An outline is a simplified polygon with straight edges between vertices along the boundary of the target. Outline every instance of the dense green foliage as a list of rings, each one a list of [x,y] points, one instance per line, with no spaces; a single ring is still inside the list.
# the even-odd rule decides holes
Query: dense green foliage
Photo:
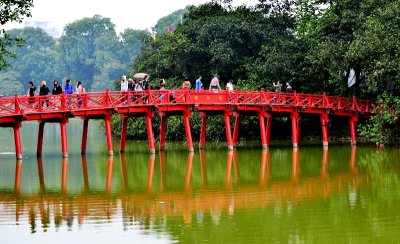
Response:
[[[254,7],[244,6],[234,7],[229,0],[224,1],[214,1],[195,7],[190,7],[184,23],[178,26],[174,33],[169,33],[154,40],[150,45],[143,49],[133,66],[134,71],[145,71],[151,74],[156,82],[159,78],[168,78],[168,88],[178,88],[185,76],[194,82],[196,75],[201,74],[206,88],[213,74],[218,72],[224,84],[229,78],[234,80],[236,88],[254,90],[262,88],[270,90],[272,82],[279,81],[283,82],[290,81],[295,90],[305,93],[320,93],[324,91],[331,95],[350,96],[356,95],[362,98],[375,99],[381,94],[388,90],[397,95],[400,87],[399,66],[400,61],[399,48],[399,21],[400,1],[381,0],[377,1],[363,0],[359,1],[349,0],[314,0],[310,1],[298,0],[272,1],[260,0]],[[244,130],[249,134],[257,134],[256,118],[244,119]],[[349,88],[347,81],[351,68],[356,72],[356,84]],[[374,142],[377,142],[370,130],[364,128],[362,135]],[[390,138],[394,134],[379,129],[379,133]],[[371,120],[374,128],[378,128],[381,119]]]
[[[156,34],[156,37],[161,37],[167,33],[168,31],[168,26],[172,26],[175,30],[179,24],[183,23],[185,14],[189,13],[189,5],[188,7],[176,11],[166,16],[159,19],[156,24],[152,29]]]
[[[33,5],[33,0],[9,0],[5,1],[1,0],[0,3],[0,25],[2,26],[10,22],[22,22],[23,17],[30,17],[31,15],[30,10]],[[11,51],[9,47],[18,46],[23,46],[24,40],[20,38],[16,38],[6,33],[4,29],[0,27],[0,71],[9,65],[8,61],[6,57],[16,58],[16,53]]]
[[[144,44],[148,43],[151,38],[149,31],[128,29],[118,35],[116,34],[114,25],[110,19],[96,15],[91,18],[83,18],[65,26],[63,34],[59,39],[55,39],[39,28],[28,27],[21,29],[15,29],[8,31],[8,36],[18,39],[25,39],[25,45],[10,47],[9,51],[17,54],[17,59],[5,58],[11,65],[0,72],[1,95],[26,94],[28,80],[38,84],[42,80],[47,80],[49,85],[53,80],[64,81],[69,78],[74,81],[81,80],[88,91],[103,91],[106,87],[113,88],[113,82],[123,74],[129,72],[130,66]]]

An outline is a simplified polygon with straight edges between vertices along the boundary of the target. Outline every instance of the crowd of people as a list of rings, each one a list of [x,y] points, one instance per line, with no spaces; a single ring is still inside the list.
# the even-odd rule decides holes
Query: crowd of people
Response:
[[[45,80],[41,81],[39,90],[38,91],[38,95],[40,96],[55,95],[59,95],[63,93],[67,94],[71,94],[75,93],[80,95],[86,93],[86,89],[83,86],[81,81],[77,81],[75,86],[71,84],[71,80],[67,79],[63,89],[61,85],[59,84],[58,80],[54,80],[52,89],[51,92]],[[27,95],[28,97],[32,97],[36,95],[37,91],[36,93],[37,88],[36,87],[32,81],[28,82],[29,88]]]

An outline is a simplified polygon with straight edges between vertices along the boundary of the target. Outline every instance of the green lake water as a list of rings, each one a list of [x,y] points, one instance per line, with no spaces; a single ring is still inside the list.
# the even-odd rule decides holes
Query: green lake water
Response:
[[[319,146],[301,146],[296,150],[290,147],[272,147],[268,150],[261,150],[259,144],[244,143],[232,152],[217,143],[209,143],[206,150],[189,153],[183,142],[173,143],[168,142],[167,151],[149,155],[146,142],[127,142],[126,154],[108,157],[105,136],[95,123],[90,122],[87,156],[80,156],[82,121],[72,119],[67,128],[68,133],[69,159],[62,159],[58,124],[46,124],[42,158],[36,158],[37,123],[32,122],[24,123],[21,132],[24,157],[22,161],[15,161],[12,129],[0,129],[0,229],[1,243],[81,243],[94,240],[98,243],[180,243],[400,243],[399,233],[400,229],[400,149],[390,147],[380,152],[372,147],[331,146],[326,150]],[[113,147],[118,152],[118,140]]]

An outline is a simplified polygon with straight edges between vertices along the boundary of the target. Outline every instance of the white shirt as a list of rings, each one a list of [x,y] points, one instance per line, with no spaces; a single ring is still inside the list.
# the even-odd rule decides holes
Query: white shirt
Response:
[[[128,80],[122,80],[121,83],[121,91],[128,91]]]
[[[228,91],[233,91],[233,84],[231,83],[227,83],[226,87],[228,88]]]

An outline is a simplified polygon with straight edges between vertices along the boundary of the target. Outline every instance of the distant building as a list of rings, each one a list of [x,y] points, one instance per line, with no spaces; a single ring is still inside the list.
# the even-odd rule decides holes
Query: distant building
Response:
[[[61,31],[57,28],[52,25],[51,22],[47,21],[29,20],[28,20],[24,22],[25,26],[26,27],[30,27],[39,28],[43,29],[43,30],[54,38],[59,38],[61,35]]]

